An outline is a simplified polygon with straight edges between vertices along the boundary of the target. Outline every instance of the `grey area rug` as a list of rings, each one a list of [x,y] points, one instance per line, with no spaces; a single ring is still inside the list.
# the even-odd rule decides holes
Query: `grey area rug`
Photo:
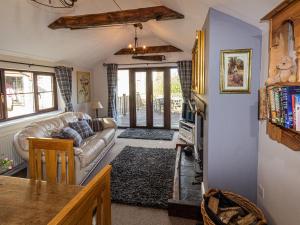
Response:
[[[173,138],[174,132],[173,130],[153,129],[145,129],[131,128],[127,128],[126,130],[121,133],[118,137],[119,138],[126,138],[137,139],[156,140],[170,140],[170,142]]]
[[[112,165],[111,184],[112,202],[147,207],[167,209],[168,205],[168,201],[172,196],[174,173],[175,169],[176,151],[173,149],[162,149],[134,147],[126,146],[118,156],[113,160]]]

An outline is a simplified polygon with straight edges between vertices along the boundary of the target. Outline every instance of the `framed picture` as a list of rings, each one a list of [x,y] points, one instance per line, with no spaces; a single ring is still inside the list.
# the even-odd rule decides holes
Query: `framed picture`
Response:
[[[77,100],[78,104],[89,102],[90,102],[91,96],[90,79],[90,74],[89,72],[85,72],[77,71]]]
[[[221,50],[220,81],[220,93],[250,93],[251,73],[252,49],[240,49],[236,50]]]
[[[197,31],[196,35],[197,34],[192,54],[192,89],[194,93],[202,95],[205,94],[205,60],[205,35],[204,31]]]

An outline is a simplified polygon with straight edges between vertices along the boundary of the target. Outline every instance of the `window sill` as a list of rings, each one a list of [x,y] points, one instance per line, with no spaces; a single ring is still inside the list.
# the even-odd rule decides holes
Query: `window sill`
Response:
[[[64,112],[63,110],[57,110],[55,111],[44,113],[37,115],[27,117],[13,120],[8,121],[0,122],[0,129],[9,127],[14,126],[14,127],[25,123],[29,123],[33,122],[37,120],[45,119],[51,117],[53,117],[60,114]]]

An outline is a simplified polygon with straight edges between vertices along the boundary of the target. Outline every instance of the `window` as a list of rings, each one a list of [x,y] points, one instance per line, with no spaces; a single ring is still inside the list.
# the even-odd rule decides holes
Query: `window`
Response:
[[[11,70],[1,70],[1,78],[0,76],[1,86],[0,90],[1,92],[0,117],[1,120],[16,118],[37,113],[52,111],[57,109],[57,102],[56,85],[55,78],[54,74],[46,73],[34,72]]]

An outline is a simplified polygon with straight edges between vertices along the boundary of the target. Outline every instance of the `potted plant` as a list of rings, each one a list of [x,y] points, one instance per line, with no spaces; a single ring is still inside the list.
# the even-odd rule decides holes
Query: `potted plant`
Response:
[[[8,170],[12,169],[13,164],[13,160],[9,160],[8,158],[1,159],[0,157],[0,174]]]

